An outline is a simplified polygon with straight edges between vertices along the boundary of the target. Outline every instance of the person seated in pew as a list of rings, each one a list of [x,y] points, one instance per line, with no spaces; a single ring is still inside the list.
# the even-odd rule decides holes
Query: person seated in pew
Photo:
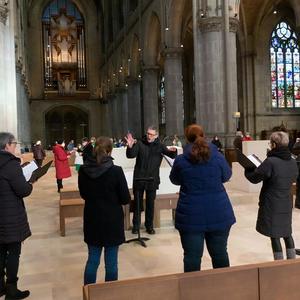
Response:
[[[111,157],[112,147],[112,142],[110,138],[106,137],[99,137],[96,141],[93,156],[88,156],[84,164],[80,167],[79,171],[78,184],[81,197],[85,200],[84,215],[84,240],[88,247],[88,259],[86,263],[84,274],[84,284],[95,283],[97,272],[100,262],[101,253],[104,249],[105,273],[105,281],[113,281],[118,279],[118,253],[119,245],[125,242],[124,225],[124,215],[122,205],[128,204],[130,200],[130,196],[126,179],[122,167],[113,165],[113,158]]]
[[[175,228],[179,231],[182,247],[184,251],[184,272],[200,271],[201,262],[205,240],[207,248],[212,259],[213,268],[229,267],[229,259],[227,251],[227,242],[231,226],[236,222],[232,207],[225,189],[223,183],[229,180],[232,174],[231,170],[225,158],[212,143],[208,144],[205,139],[202,127],[196,124],[188,126],[185,130],[185,136],[188,143],[184,149],[183,154],[178,156],[175,160],[169,177],[172,183],[181,186],[179,196],[175,217]]]
[[[270,237],[273,252],[274,260],[278,260],[283,259],[283,253],[280,238],[284,238],[287,259],[295,259],[295,248],[292,233],[292,212],[291,187],[293,182],[296,181],[298,174],[297,162],[291,157],[291,153],[288,147],[289,143],[289,138],[287,133],[282,131],[272,132],[270,139],[270,146],[271,150],[267,152],[267,158],[256,169],[245,169],[245,176],[250,182],[255,184],[262,181],[263,183],[259,198],[259,207],[256,228],[258,232],[266,236]]]

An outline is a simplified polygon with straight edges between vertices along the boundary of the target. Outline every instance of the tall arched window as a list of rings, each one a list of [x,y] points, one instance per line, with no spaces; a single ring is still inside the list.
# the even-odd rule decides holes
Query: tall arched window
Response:
[[[158,89],[158,102],[159,120],[159,125],[160,133],[161,135],[165,134],[166,116],[166,111],[165,92],[165,80],[163,72],[160,77]]]
[[[298,37],[287,22],[281,21],[275,28],[272,33],[270,45],[271,69],[272,99],[272,108],[291,108],[300,107],[300,69],[299,54],[300,50]]]
[[[42,18],[43,34],[44,64],[44,75],[45,89],[49,91],[54,90],[58,90],[59,94],[67,96],[73,95],[78,89],[87,87],[86,72],[85,51],[84,21],[80,12],[71,0],[54,0],[49,3],[44,10]]]

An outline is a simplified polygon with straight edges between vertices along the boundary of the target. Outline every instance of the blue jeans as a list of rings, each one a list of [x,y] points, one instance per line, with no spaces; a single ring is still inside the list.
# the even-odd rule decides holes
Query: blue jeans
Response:
[[[203,253],[204,243],[205,240],[209,254],[211,256],[213,268],[220,268],[229,266],[229,259],[227,251],[227,242],[229,234],[230,229],[224,231],[202,232],[196,233],[184,232],[180,232],[180,236],[183,250],[184,250],[184,272],[200,271],[201,267],[201,261]]]
[[[88,245],[88,258],[85,269],[84,274],[84,285],[94,283],[96,282],[97,272],[100,262],[102,250],[104,248],[105,273],[105,281],[111,281],[118,280],[118,252],[119,246],[105,247],[99,247]]]

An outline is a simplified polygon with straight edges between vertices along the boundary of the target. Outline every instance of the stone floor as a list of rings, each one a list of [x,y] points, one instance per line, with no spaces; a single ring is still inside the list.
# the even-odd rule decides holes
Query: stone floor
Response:
[[[82,299],[82,289],[83,271],[87,255],[86,245],[83,241],[82,228],[82,220],[78,218],[71,219],[67,222],[65,238],[59,235],[58,195],[56,191],[56,184],[53,167],[46,175],[35,184],[33,193],[25,201],[32,232],[32,236],[23,245],[19,275],[20,275],[19,287],[30,289],[31,293],[30,300],[77,300]],[[178,232],[173,227],[170,211],[163,211],[161,227],[153,237],[147,243],[147,249],[135,244],[125,244],[120,247],[119,258],[119,279],[123,279],[180,272],[183,270],[182,253]],[[273,260],[269,240],[255,231],[258,195],[256,193],[248,194],[232,190],[228,190],[238,222],[232,228],[228,245],[231,265],[239,265]],[[294,237],[296,242],[300,247],[300,211],[295,209],[293,218]],[[205,250],[202,265],[202,269],[211,269],[211,264],[207,251]],[[77,175],[73,172],[73,177],[64,181],[65,187],[76,185]],[[98,281],[103,281],[104,276],[103,265],[101,265],[98,275]],[[126,232],[127,239],[133,237],[130,232]],[[144,237],[148,235],[142,230]]]

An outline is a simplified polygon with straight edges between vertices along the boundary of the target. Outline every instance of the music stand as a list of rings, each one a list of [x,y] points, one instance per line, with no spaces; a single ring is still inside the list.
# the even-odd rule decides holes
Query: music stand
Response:
[[[126,241],[126,243],[135,242],[141,243],[140,244],[141,246],[146,247],[147,247],[146,243],[144,242],[150,240],[150,238],[145,237],[141,237],[140,233],[141,215],[140,204],[139,189],[137,189],[136,192],[137,200],[135,204],[136,204],[137,216],[138,217],[137,232],[138,235],[137,238],[134,238]],[[134,181],[144,183],[151,182],[155,179],[152,177],[148,177],[150,178],[135,178]],[[143,198],[142,196],[142,200],[143,202]]]

